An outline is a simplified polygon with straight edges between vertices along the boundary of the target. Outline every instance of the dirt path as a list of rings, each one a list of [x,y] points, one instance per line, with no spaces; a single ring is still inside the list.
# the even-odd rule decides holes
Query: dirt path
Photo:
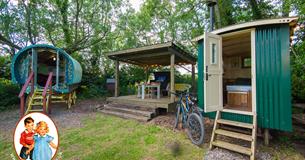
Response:
[[[104,104],[105,100],[103,99],[92,99],[90,100],[86,100],[79,102],[75,105],[69,110],[67,108],[65,104],[56,104],[52,106],[52,113],[53,114],[49,115],[55,123],[59,130],[69,129],[70,128],[81,127],[82,125],[81,119],[85,117],[92,116],[95,114],[95,108],[99,106]],[[8,111],[2,112],[0,112],[0,138],[3,139],[12,139],[13,137],[14,129],[20,117],[19,116],[19,109],[13,109]]]

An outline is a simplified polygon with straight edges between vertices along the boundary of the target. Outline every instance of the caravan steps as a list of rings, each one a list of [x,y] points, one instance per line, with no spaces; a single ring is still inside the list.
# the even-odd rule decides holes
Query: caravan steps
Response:
[[[254,160],[255,158],[256,133],[257,124],[256,123],[256,114],[251,113],[251,114],[247,113],[246,115],[252,116],[253,120],[252,123],[247,123],[235,121],[224,119],[221,118],[221,113],[224,112],[228,113],[230,111],[226,110],[224,111],[220,110],[222,111],[217,111],[215,119],[209,148],[211,149],[214,147],[218,147],[226,149],[233,151],[250,156],[250,160]],[[222,137],[228,137],[232,139],[238,140],[242,140],[246,143],[249,143],[248,147],[242,146],[239,144],[231,143],[224,141],[223,141]],[[248,135],[244,130],[251,131]],[[241,129],[234,129],[234,127],[237,127]],[[230,127],[233,127],[233,129],[229,130]],[[237,114],[241,114],[239,111]],[[235,113],[235,110],[234,112],[231,113]]]
[[[252,153],[251,154],[251,149],[250,149],[246,147],[241,146],[234,144],[229,143],[224,141],[216,140],[217,141],[213,141],[212,144],[215,146],[226,149],[234,151],[240,153],[245,154],[250,156]]]
[[[217,119],[217,123],[228,125],[233,126],[244,128],[253,129],[254,126],[252,124],[240,122],[227,120],[223,119],[219,119],[218,121]]]
[[[146,122],[150,120],[155,116],[156,112],[154,108],[136,105],[131,105],[116,103],[107,103],[109,104],[105,104],[103,108],[99,108],[98,111],[103,113],[106,114],[113,115],[119,117],[128,119],[132,119],[143,122]]]
[[[244,134],[242,133],[234,132],[226,130],[221,129],[217,129],[216,131],[215,129],[215,134],[220,135],[221,135],[233,138],[240,139],[247,141],[251,141],[250,142],[253,140],[251,135]]]

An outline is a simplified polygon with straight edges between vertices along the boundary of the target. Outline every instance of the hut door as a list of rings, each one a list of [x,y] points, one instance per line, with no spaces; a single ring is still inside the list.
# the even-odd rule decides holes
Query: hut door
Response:
[[[223,109],[223,101],[222,76],[223,72],[222,59],[222,38],[219,36],[211,33],[205,32],[204,37],[204,71],[204,111],[206,112],[210,112],[219,110]]]

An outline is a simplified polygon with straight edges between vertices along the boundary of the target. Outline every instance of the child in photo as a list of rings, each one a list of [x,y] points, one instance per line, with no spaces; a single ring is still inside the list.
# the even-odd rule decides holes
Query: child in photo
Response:
[[[32,157],[34,144],[34,140],[33,138],[35,133],[34,130],[34,121],[31,117],[27,117],[26,119],[25,117],[24,124],[26,129],[21,133],[20,142],[20,143],[22,146],[19,156],[20,156],[20,158],[24,160],[28,158],[29,155],[30,159],[32,159]]]
[[[34,136],[35,146],[34,144],[33,156],[33,160],[51,160],[52,156],[52,151],[50,147],[50,146],[55,149],[58,147],[52,142],[54,138],[46,133],[50,132],[49,131],[49,128],[47,123],[43,121],[39,121],[41,122],[37,123],[36,130],[35,130],[37,134]]]

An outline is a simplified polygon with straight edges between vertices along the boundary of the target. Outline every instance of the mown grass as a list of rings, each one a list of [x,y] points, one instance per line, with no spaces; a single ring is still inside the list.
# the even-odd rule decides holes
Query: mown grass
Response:
[[[61,134],[60,140],[61,144],[60,152],[62,152],[62,157],[65,159],[118,159],[122,160],[139,159],[202,159],[204,151],[202,148],[192,145],[185,135],[181,133],[176,133],[169,129],[168,129],[154,125],[143,124],[132,120],[126,120],[110,116],[99,114],[94,117],[84,119],[84,126],[83,128],[68,130]]]
[[[205,145],[201,148],[193,145],[184,133],[180,132],[176,132],[170,129],[151,124],[144,124],[136,121],[123,119],[111,116],[100,114],[96,114],[95,116],[83,118],[82,121],[83,126],[81,128],[65,129],[60,129],[60,147],[57,153],[57,158],[64,160],[79,160],[77,159],[94,160],[100,159],[107,160],[131,160],[169,160],[174,159],[180,160],[191,159],[193,160],[202,159],[207,150],[207,145]],[[265,147],[259,147],[258,150],[264,152],[270,152],[274,159],[295,159],[305,159],[302,155],[293,149],[293,147],[288,145],[282,145],[286,143],[280,143],[275,146]],[[14,157],[17,159],[10,139],[4,139],[0,137],[0,151],[1,159],[10,160]]]
[[[111,160],[131,160],[144,159],[148,160],[161,159],[167,160],[174,159],[202,159],[205,149],[197,147],[191,143],[185,134],[178,132],[174,132],[173,130],[151,124],[144,124],[136,121],[123,119],[111,116],[100,114],[96,114],[96,116],[84,118],[82,123],[84,124],[82,128],[66,129],[60,130],[60,147],[57,153],[57,158],[60,158],[64,160],[75,159],[98,160],[96,159]],[[11,159],[11,153],[15,153],[9,140],[1,140],[0,147],[0,155],[4,155],[5,159]]]

